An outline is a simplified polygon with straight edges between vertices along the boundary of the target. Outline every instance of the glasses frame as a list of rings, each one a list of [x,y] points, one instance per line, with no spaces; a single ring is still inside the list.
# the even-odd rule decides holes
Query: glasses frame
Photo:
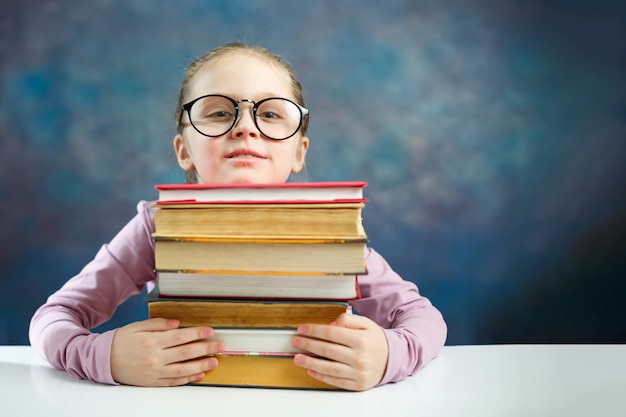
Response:
[[[218,94],[208,94],[197,98],[181,106],[179,120],[179,124],[182,123],[182,117],[185,111],[188,116],[189,122],[197,132],[206,137],[219,137],[231,131],[239,119],[241,110],[239,104],[243,102],[253,104],[252,110],[253,120],[256,127],[263,136],[273,140],[285,140],[294,136],[302,127],[306,118],[309,116],[309,110],[306,108],[291,100],[283,97],[269,97],[256,102],[250,99],[245,99],[235,100],[227,96]],[[283,138],[274,138],[264,133],[257,121],[257,111],[260,105],[267,101],[273,99],[279,99],[287,101],[295,105],[298,109],[300,113],[300,118],[298,126],[292,134]],[[209,135],[199,130],[193,122],[191,115],[191,108],[196,102],[207,97],[220,97],[229,100],[233,105],[235,109],[235,113],[232,124],[225,132],[217,135]]]

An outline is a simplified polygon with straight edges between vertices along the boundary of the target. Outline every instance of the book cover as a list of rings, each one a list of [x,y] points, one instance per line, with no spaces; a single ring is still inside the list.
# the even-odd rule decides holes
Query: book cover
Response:
[[[249,202],[264,203],[275,202],[292,203],[315,202],[364,202],[363,190],[366,186],[367,182],[351,181],[341,182],[300,182],[273,184],[161,184],[154,186],[159,193],[159,204],[186,203],[198,202],[211,203],[237,202],[242,203]]]
[[[327,324],[334,320],[343,313],[351,313],[351,308],[347,301],[313,300],[272,300],[216,299],[201,298],[197,299],[167,297],[161,296],[158,285],[144,298],[148,306],[148,314],[150,318],[160,317],[179,320],[181,325],[185,327],[194,326],[210,326],[210,327],[259,329],[263,328],[280,329],[294,329],[298,326],[305,323]]]
[[[249,236],[253,234],[258,237],[308,237],[365,237],[361,214],[363,203],[349,204],[255,204],[200,204],[158,205],[154,218],[156,230],[159,234],[185,236],[212,236],[216,237],[239,236]]]
[[[154,234],[155,254],[155,269],[160,270],[185,270],[242,271],[270,273],[277,272],[302,273],[306,272],[325,273],[363,274],[367,272],[364,256],[367,239],[287,239],[187,238]]]
[[[338,390],[338,388],[310,377],[305,369],[295,365],[291,356],[246,355],[216,355],[219,365],[215,368],[205,373],[205,377],[193,385],[229,386],[236,387],[288,388],[293,389],[311,389]]]

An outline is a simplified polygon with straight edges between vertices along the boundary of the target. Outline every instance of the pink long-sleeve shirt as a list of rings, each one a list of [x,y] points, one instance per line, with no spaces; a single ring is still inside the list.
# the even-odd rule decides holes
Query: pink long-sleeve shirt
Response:
[[[116,329],[99,334],[89,330],[110,319],[118,306],[129,297],[155,285],[153,233],[154,229],[154,210],[148,202],[139,202],[137,215],[107,244],[103,245],[93,260],[48,299],[35,313],[31,321],[29,335],[32,346],[52,365],[77,377],[107,384],[116,384],[111,375],[110,356],[112,342]],[[366,252],[368,275],[358,276],[362,298],[350,302],[356,311],[374,321],[384,329],[389,348],[387,368],[380,384],[398,381],[416,372],[439,354],[446,339],[447,328],[441,314],[428,299],[420,295],[415,284],[404,280],[392,270],[384,259],[369,247]]]

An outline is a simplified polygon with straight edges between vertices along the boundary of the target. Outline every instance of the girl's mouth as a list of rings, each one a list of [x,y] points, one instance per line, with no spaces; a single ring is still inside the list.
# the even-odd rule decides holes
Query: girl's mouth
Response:
[[[247,149],[238,149],[236,150],[228,153],[224,156],[228,159],[249,159],[258,158],[265,159],[265,157],[257,152]]]

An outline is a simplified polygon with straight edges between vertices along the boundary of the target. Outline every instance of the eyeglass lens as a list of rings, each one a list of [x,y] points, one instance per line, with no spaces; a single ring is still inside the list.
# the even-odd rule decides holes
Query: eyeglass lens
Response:
[[[276,139],[285,139],[296,133],[300,126],[303,115],[297,105],[285,99],[279,98],[271,98],[257,103],[254,120],[257,127],[262,134],[269,138]],[[191,124],[201,133],[208,136],[220,136],[226,133],[235,125],[238,115],[237,109],[230,99],[220,96],[208,96],[202,98],[194,103],[189,111]]]

